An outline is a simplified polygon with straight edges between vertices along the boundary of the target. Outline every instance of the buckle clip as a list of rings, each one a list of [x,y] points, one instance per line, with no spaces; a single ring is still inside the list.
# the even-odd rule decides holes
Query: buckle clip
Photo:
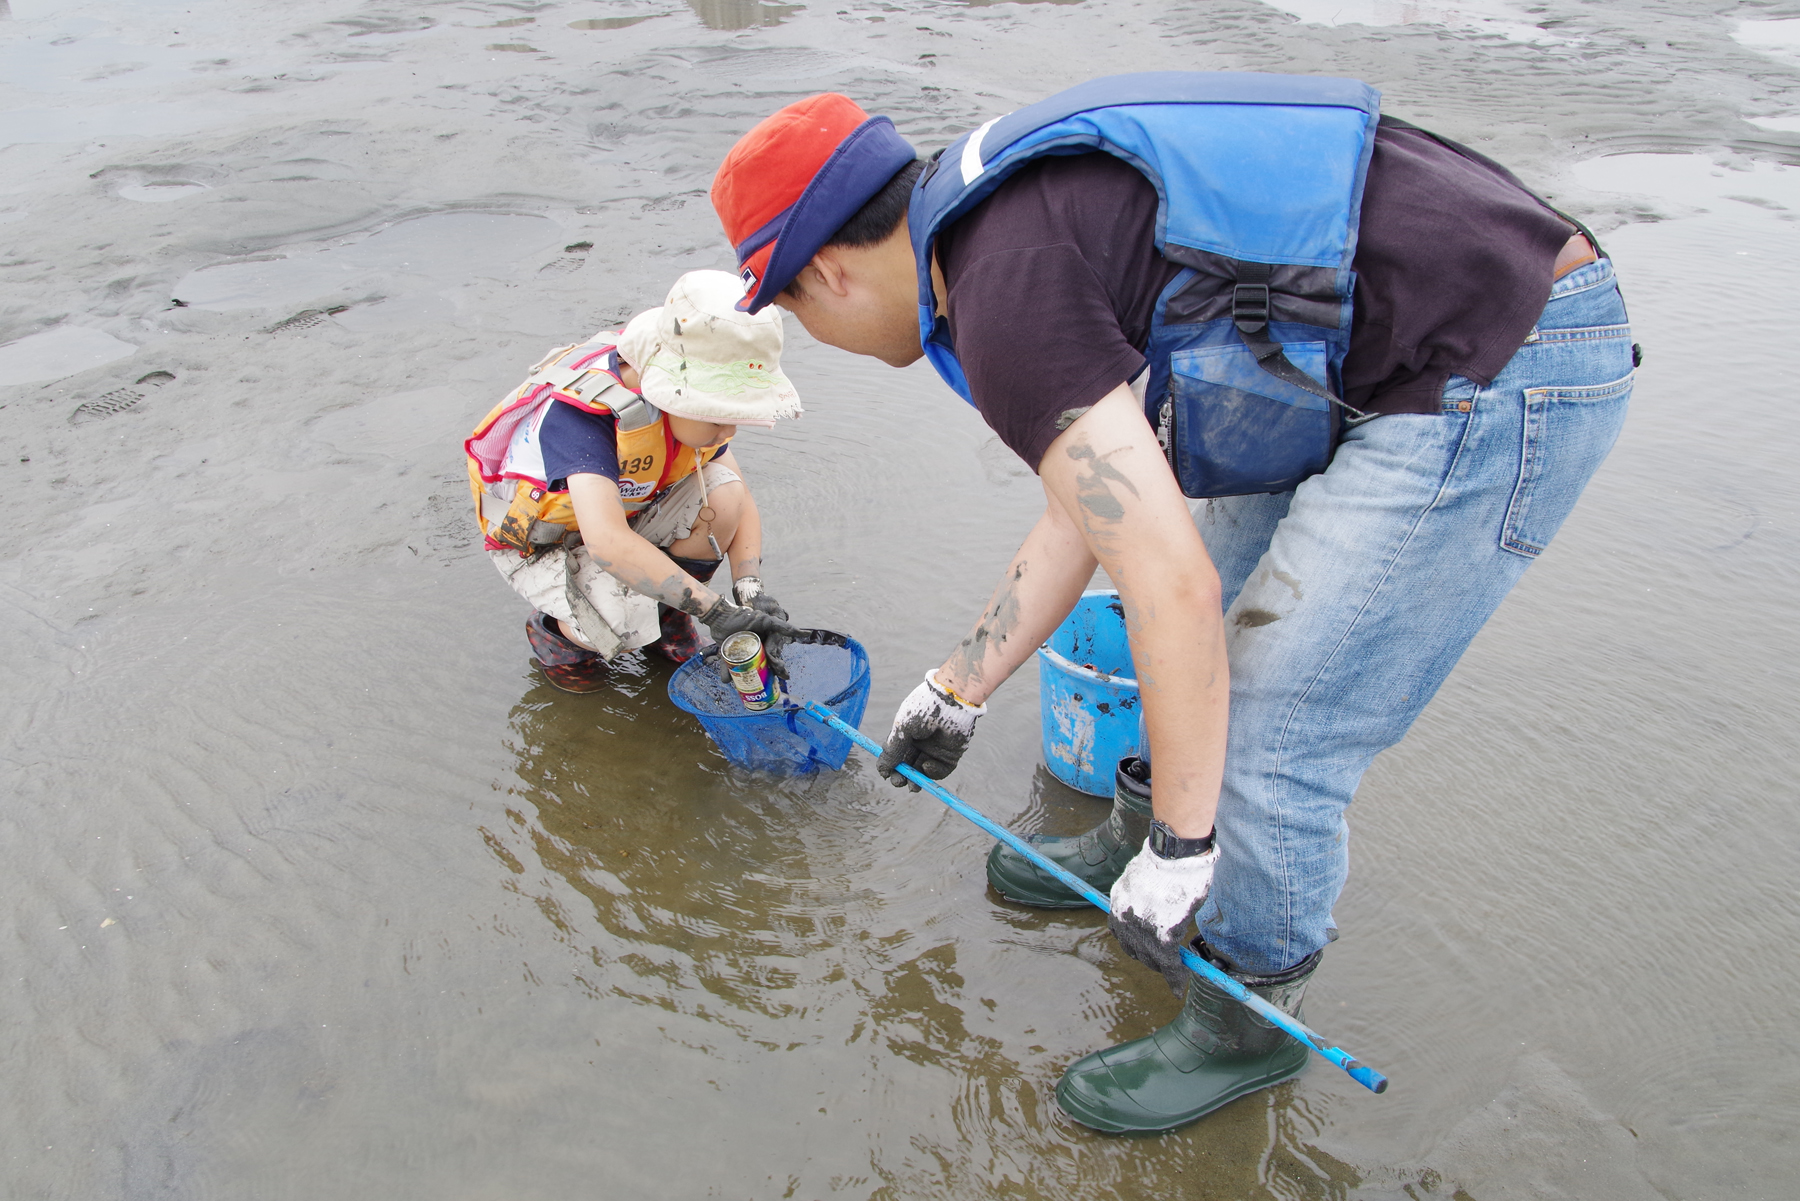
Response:
[[[1234,323],[1239,330],[1246,333],[1254,333],[1268,326],[1271,314],[1270,287],[1265,283],[1237,283],[1233,293],[1231,315]]]

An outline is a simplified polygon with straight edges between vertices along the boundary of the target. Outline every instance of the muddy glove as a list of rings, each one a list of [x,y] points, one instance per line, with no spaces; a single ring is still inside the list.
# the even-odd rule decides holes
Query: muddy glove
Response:
[[[1161,821],[1155,822],[1142,850],[1130,861],[1111,889],[1109,927],[1129,955],[1159,970],[1178,996],[1183,994],[1191,971],[1182,963],[1181,950],[1195,935],[1193,916],[1207,897],[1219,852],[1210,835],[1201,839],[1178,839]],[[1164,857],[1158,849],[1181,857]]]
[[[784,681],[789,677],[781,650],[800,632],[785,620],[785,613],[779,616],[750,607],[733,604],[722,596],[699,618],[720,647],[732,635],[748,630],[758,634],[762,638],[764,652],[771,670]],[[724,666],[716,645],[706,652],[707,657],[716,661],[723,672]]]
[[[742,579],[734,581],[733,587],[738,605],[749,607],[784,620],[788,619],[788,613],[772,596],[765,591],[759,577],[747,576]]]
[[[972,737],[976,719],[987,712],[986,705],[970,706],[939,685],[933,670],[906,699],[897,711],[887,744],[879,760],[877,769],[896,787],[909,787],[916,792],[920,789],[897,772],[900,764],[909,764],[926,777],[937,781],[951,774]]]

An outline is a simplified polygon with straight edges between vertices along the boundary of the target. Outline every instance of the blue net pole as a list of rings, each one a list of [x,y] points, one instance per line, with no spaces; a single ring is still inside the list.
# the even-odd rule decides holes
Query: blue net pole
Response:
[[[1383,1074],[1328,1042],[1304,1024],[1268,1002],[1185,946],[1181,953],[1186,966],[1274,1026],[1340,1068],[1360,1084],[1377,1094],[1385,1092],[1389,1082]],[[1002,841],[1104,912],[1111,913],[1108,897],[1043,856],[1025,840],[997,824],[940,785],[904,763],[898,772],[989,834]],[[808,714],[846,736],[864,750],[879,757],[882,747],[817,703],[809,700],[803,708]]]

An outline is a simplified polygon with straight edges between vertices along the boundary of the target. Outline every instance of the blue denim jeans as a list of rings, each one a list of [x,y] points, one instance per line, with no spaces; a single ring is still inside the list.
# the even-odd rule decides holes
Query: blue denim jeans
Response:
[[[1336,936],[1331,912],[1348,870],[1346,809],[1373,758],[1402,738],[1486,620],[1559,528],[1621,429],[1632,386],[1632,341],[1610,261],[1601,259],[1557,280],[1537,326],[1490,387],[1452,377],[1437,415],[1387,415],[1350,427],[1328,469],[1286,494],[1211,500],[1197,520],[1222,579],[1232,683],[1228,749],[1216,830],[1221,852],[1211,894],[1197,916],[1206,941],[1242,970],[1269,974],[1297,963]]]

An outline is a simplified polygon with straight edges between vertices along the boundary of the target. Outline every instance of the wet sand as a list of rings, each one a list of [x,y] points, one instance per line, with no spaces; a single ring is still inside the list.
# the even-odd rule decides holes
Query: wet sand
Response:
[[[1791,1195],[1797,1160],[1795,739],[1799,501],[1787,293],[1800,261],[1800,13],[1721,4],[1281,3],[430,3],[0,2],[0,468],[19,532],[0,555],[0,837],[8,1088],[0,1105],[0,1192],[26,1198],[1363,1197],[1775,1198]],[[1164,68],[1326,71],[1369,78],[1393,112],[1489,152],[1596,227],[1617,262],[1646,359],[1625,436],[1562,534],[1481,636],[1409,739],[1376,762],[1352,812],[1355,865],[1308,1017],[1395,1082],[1374,1098],[1325,1065],[1161,1139],[1104,1138],[1065,1119],[1050,1092],[1070,1059],[1167,1021],[1176,1003],[1113,945],[1097,915],[1018,910],[985,894],[982,835],[928,801],[887,789],[860,755],[838,776],[781,783],[732,771],[664,694],[666,666],[639,662],[596,697],[558,695],[529,668],[520,604],[473,545],[459,439],[542,352],[654,302],[681,270],[731,265],[704,194],[721,153],[756,119],[801,94],[847,91],[930,151],[993,115],[1097,73]],[[738,439],[768,525],[767,581],[797,618],[858,636],[875,664],[870,731],[968,626],[1042,501],[1032,477],[927,370],[888,371],[789,330],[805,419]],[[1002,690],[954,786],[1022,830],[1079,830],[1102,811],[1042,769],[1032,668]]]

